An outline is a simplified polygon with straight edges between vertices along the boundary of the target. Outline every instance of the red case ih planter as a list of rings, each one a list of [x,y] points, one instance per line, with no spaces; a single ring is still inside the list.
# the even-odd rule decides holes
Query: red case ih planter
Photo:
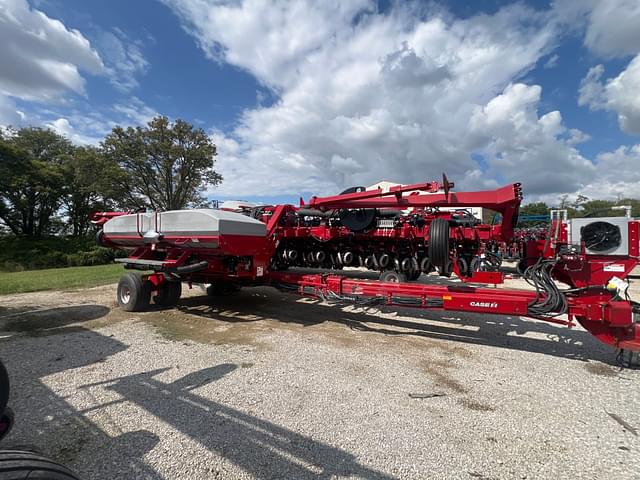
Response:
[[[442,181],[394,187],[387,191],[354,188],[334,197],[314,197],[297,207],[290,205],[264,206],[242,213],[206,210],[124,214],[120,212],[95,213],[91,219],[101,230],[98,236],[100,244],[130,250],[129,258],[117,259],[129,269],[154,270],[154,274],[123,276],[118,288],[118,301],[125,310],[144,310],[152,297],[158,305],[173,305],[180,297],[180,282],[211,284],[210,293],[225,293],[246,285],[270,285],[309,296],[360,303],[522,316],[569,326],[579,323],[601,341],[616,348],[631,361],[640,350],[640,328],[634,317],[639,305],[627,298],[624,279],[638,263],[640,223],[629,219],[624,237],[628,243],[624,255],[594,255],[582,244],[569,244],[566,220],[554,220],[544,239],[513,238],[522,194],[518,183],[487,192],[452,192],[445,176]],[[499,243],[526,252],[526,278],[537,291],[479,288],[468,283],[499,284],[505,280],[496,251]],[[446,277],[454,273],[466,284],[443,286],[405,283],[433,270]],[[395,282],[357,280],[338,275],[340,268],[351,265],[381,271],[381,277]],[[501,213],[500,225],[487,225],[456,208],[481,207]],[[293,265],[332,269],[336,272],[308,274],[284,271]],[[565,283],[569,288],[561,290],[554,281]]]

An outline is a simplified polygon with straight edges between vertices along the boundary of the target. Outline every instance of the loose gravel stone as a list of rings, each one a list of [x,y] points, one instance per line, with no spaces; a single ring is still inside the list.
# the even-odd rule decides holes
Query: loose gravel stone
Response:
[[[12,374],[12,404],[18,423],[2,447],[27,445],[70,466],[86,479],[263,479],[348,478],[352,479],[491,478],[639,478],[640,372],[616,368],[613,352],[580,328],[570,329],[522,318],[402,309],[398,311],[333,307],[266,288],[248,288],[231,297],[208,299],[198,288],[188,292],[177,308],[132,314],[116,308],[114,286],[65,292],[48,292],[0,297],[0,355]]]

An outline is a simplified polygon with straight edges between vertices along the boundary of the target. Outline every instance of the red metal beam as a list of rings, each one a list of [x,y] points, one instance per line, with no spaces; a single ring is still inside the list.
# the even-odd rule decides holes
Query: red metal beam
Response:
[[[347,278],[341,275],[307,274],[280,272],[270,272],[269,281],[276,286],[280,284],[295,286],[300,295],[318,297],[327,297],[332,293],[339,296],[379,298],[384,305],[435,309],[501,315],[515,315],[574,327],[573,318],[602,342],[618,348],[640,351],[640,328],[634,322],[631,304],[625,301],[613,300],[611,295],[602,290],[597,290],[593,293],[585,290],[578,293],[566,295],[568,305],[567,320],[549,316],[542,317],[530,315],[528,311],[529,304],[536,299],[536,292],[522,290],[482,288],[465,285],[429,285],[413,283],[391,283]]]
[[[316,208],[320,208],[336,202],[340,203],[357,201],[362,200],[380,197],[388,197],[392,196],[397,199],[401,198],[403,193],[415,191],[422,191],[434,193],[438,192],[443,187],[440,183],[436,181],[419,183],[408,185],[399,185],[390,187],[386,192],[379,188],[365,191],[338,195],[326,197],[319,197],[313,196],[306,205],[301,202],[301,207]],[[330,207],[333,208],[351,208],[349,207]]]

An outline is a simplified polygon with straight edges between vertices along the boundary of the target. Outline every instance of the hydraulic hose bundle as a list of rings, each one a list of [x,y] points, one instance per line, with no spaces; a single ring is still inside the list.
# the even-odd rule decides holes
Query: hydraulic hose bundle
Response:
[[[555,259],[545,259],[541,258],[538,262],[526,269],[523,276],[526,281],[536,289],[536,298],[528,305],[528,312],[533,316],[555,316],[563,314],[567,312],[568,306],[564,293],[559,290],[552,277],[551,272],[557,263]]]

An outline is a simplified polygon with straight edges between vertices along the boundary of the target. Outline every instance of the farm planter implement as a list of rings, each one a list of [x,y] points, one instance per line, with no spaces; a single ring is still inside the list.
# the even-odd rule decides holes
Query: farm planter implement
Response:
[[[627,247],[624,255],[596,255],[581,242],[570,242],[567,220],[556,219],[543,239],[513,238],[522,191],[518,183],[487,192],[451,192],[452,185],[444,176],[443,181],[393,187],[388,191],[353,188],[333,197],[313,197],[299,206],[287,205],[263,206],[240,212],[209,209],[143,213],[106,212],[94,214],[93,221],[100,229],[98,237],[102,245],[128,249],[129,257],[119,260],[128,268],[154,272],[141,275],[130,273],[123,277],[118,288],[118,301],[125,310],[144,310],[152,299],[159,305],[172,305],[180,299],[181,282],[208,284],[210,294],[228,293],[242,286],[269,285],[297,293],[335,301],[523,316],[570,326],[579,323],[601,341],[618,349],[627,360],[640,350],[640,329],[635,320],[637,305],[627,297],[625,278],[637,264],[640,253],[639,222],[630,220],[622,226]],[[533,291],[477,287],[477,284],[500,284],[506,280],[495,245],[513,244],[527,252],[524,278],[537,288]],[[428,285],[408,282],[423,273],[435,272],[442,276],[456,275],[463,282],[456,285]],[[353,279],[340,274],[340,270],[351,265],[381,272],[381,281]],[[469,207],[482,207],[502,214],[499,225],[488,225],[469,214]],[[303,273],[289,267],[313,267],[315,273]],[[568,288],[560,288],[556,282],[564,283]]]

